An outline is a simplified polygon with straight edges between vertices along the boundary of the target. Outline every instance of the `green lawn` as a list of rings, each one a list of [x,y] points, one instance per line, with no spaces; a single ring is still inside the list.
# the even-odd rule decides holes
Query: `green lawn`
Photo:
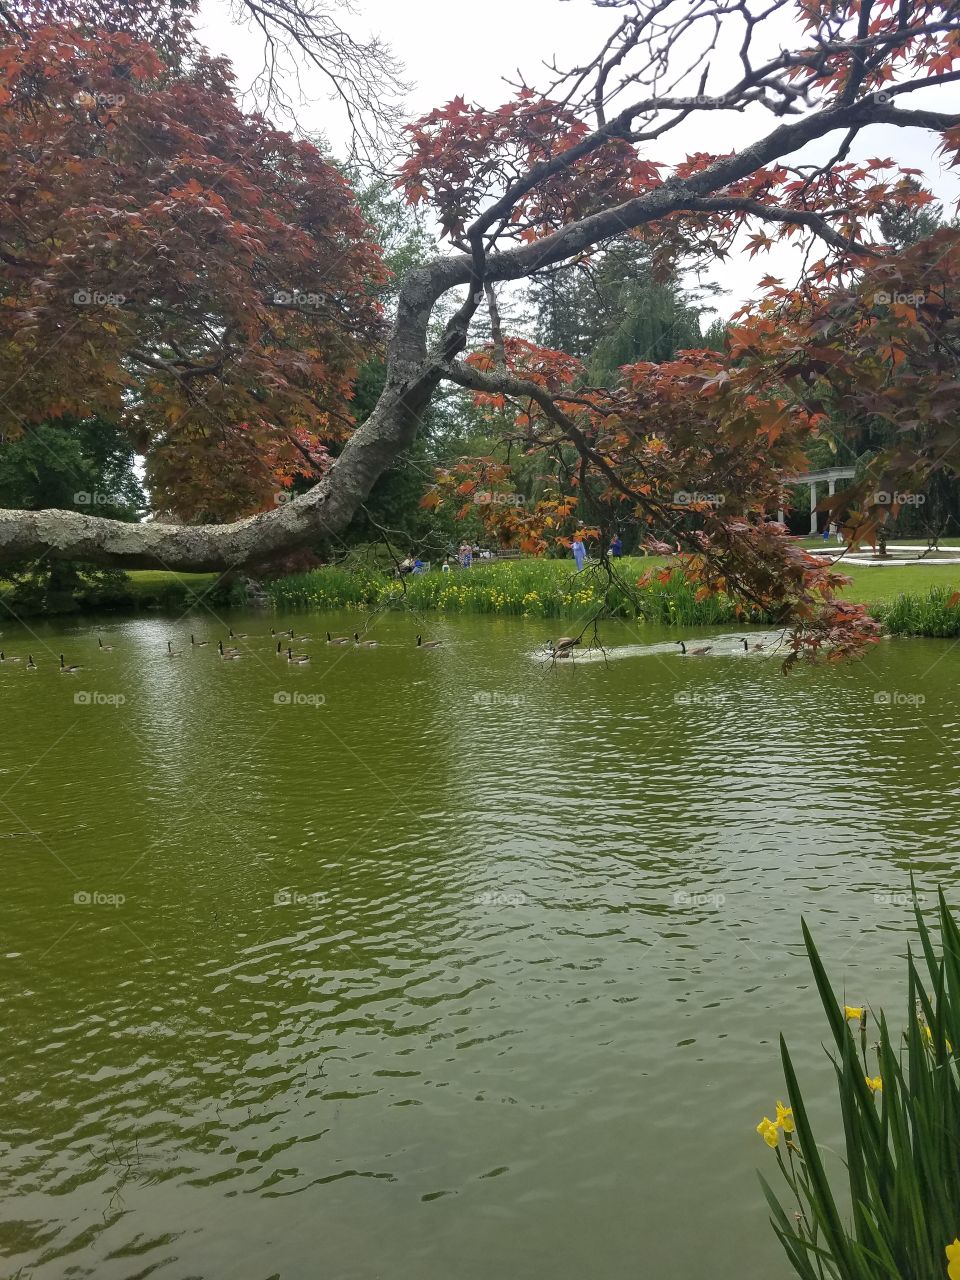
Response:
[[[908,566],[878,567],[848,566],[841,563],[836,567],[853,580],[851,585],[843,591],[843,598],[870,605],[893,602],[901,593],[926,594],[931,587],[940,586],[952,589],[960,587],[960,565],[932,565],[920,564]]]
[[[956,565],[865,566],[847,565],[841,561],[836,567],[854,581],[843,593],[843,598],[867,604],[889,603],[902,593],[925,594],[933,585],[960,589],[960,563]],[[201,574],[157,571],[132,571],[128,575],[136,595],[143,599],[156,599],[167,589],[179,586],[199,595],[209,589],[219,576],[213,573]],[[523,565],[525,577],[534,566],[543,566],[543,577],[557,582],[573,571],[573,566],[564,561],[525,561],[509,562],[497,566],[497,574],[520,574]],[[629,580],[652,568],[659,567],[667,561],[659,557],[626,557],[617,568]]]
[[[166,589],[180,586],[197,594],[201,594],[212,586],[220,575],[213,573],[180,573],[164,570],[141,570],[128,572],[126,576],[131,582],[135,595],[142,598],[154,598]]]

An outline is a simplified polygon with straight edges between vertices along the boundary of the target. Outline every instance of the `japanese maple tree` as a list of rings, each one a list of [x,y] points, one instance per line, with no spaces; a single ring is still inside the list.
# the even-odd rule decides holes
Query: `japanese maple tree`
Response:
[[[308,543],[345,527],[377,478],[415,437],[423,410],[443,380],[467,387],[511,419],[509,430],[527,451],[563,459],[555,492],[534,510],[517,513],[491,502],[491,520],[531,549],[570,532],[577,492],[589,489],[647,522],[655,545],[682,550],[682,567],[705,592],[725,590],[794,624],[795,644],[844,652],[866,639],[870,628],[857,610],[836,602],[840,577],[799,550],[775,521],[784,475],[802,465],[805,446],[838,412],[871,413],[896,424],[898,444],[875,463],[851,517],[867,533],[889,514],[871,500],[871,485],[950,466],[955,432],[957,233],[948,229],[895,256],[882,241],[882,214],[930,202],[916,175],[880,157],[861,163],[851,157],[857,135],[878,125],[918,129],[939,138],[946,163],[957,164],[960,115],[914,104],[913,94],[960,80],[960,0],[601,0],[613,25],[598,54],[536,86],[521,82],[509,102],[492,109],[458,98],[410,125],[398,179],[409,200],[430,207],[449,247],[404,277],[386,357],[385,389],[314,488],[280,509],[225,528],[121,528],[62,513],[12,513],[0,517],[0,557],[86,554],[110,563],[219,568]],[[593,387],[569,353],[537,350],[524,334],[505,333],[496,315],[495,286],[585,260],[625,233],[643,239],[655,268],[733,252],[761,253],[786,238],[803,250],[804,274],[797,286],[768,277],[766,295],[737,320],[726,351],[689,351],[664,364],[627,367],[617,386]],[[749,119],[752,140],[734,153],[694,152],[668,162],[664,140],[705,114]],[[216,198],[224,156],[177,176],[196,236]],[[510,486],[502,460],[483,459],[451,469],[427,500],[483,483]],[[316,369],[303,376],[282,342],[268,348],[287,389],[318,396]],[[364,338],[364,294],[345,291],[348,339]],[[4,54],[9,77],[37,52],[30,32]],[[152,251],[169,264],[180,224],[157,228]],[[103,239],[88,244],[83,269],[114,265]],[[452,292],[456,303],[438,339],[431,326],[438,304]],[[478,313],[490,310],[492,342],[479,348],[473,335]],[[230,250],[243,263],[260,260],[239,229]],[[116,355],[124,378],[143,344]],[[804,148],[820,141],[822,164],[799,157]],[[17,370],[29,387],[42,379],[20,359]],[[178,296],[168,300],[179,324],[186,310]],[[269,379],[257,394],[275,398],[281,388]],[[247,431],[264,432],[253,413],[243,413]],[[211,76],[227,77],[218,64],[198,59]],[[304,429],[318,425],[301,400]],[[181,357],[172,347],[161,359],[174,367]],[[110,273],[99,272],[89,283],[108,286]]]
[[[375,291],[383,273],[378,254],[345,180],[317,148],[237,108],[229,67],[183,37],[172,67],[151,42],[121,30],[59,23],[37,23],[0,48],[0,261],[4,308],[0,309],[0,431],[10,439],[37,422],[67,415],[112,420],[126,426],[146,463],[156,506],[191,519],[224,520],[269,506],[294,473],[321,474],[329,462],[327,445],[348,433],[356,361],[377,337],[381,322]]]

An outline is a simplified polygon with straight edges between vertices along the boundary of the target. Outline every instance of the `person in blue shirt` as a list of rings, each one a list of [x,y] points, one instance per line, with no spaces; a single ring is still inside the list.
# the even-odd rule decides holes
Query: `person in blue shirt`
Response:
[[[581,532],[577,532],[571,544],[571,549],[576,563],[577,573],[583,569],[585,561],[586,551]]]
[[[615,533],[610,543],[609,550],[609,554],[614,558],[621,558],[623,553],[622,548],[622,541],[619,534]]]

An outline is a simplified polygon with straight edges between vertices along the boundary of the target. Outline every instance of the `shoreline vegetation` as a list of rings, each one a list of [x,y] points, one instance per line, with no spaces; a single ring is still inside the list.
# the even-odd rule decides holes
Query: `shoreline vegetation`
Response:
[[[666,566],[666,559],[626,557],[615,563],[616,580],[609,584],[600,566],[589,566],[577,574],[571,561],[532,558],[408,576],[401,582],[385,570],[368,565],[327,566],[265,582],[263,590],[277,609],[307,611],[409,609],[417,612],[584,619],[602,610],[611,618],[678,626],[769,625],[772,620],[757,611],[738,616],[732,601],[723,597],[696,601],[694,589],[676,575],[666,584],[656,582],[640,591],[633,585],[643,572]],[[960,565],[919,565],[900,567],[841,567],[853,580],[843,596],[866,606],[891,634],[936,637],[960,636],[960,605],[949,604],[960,584]],[[247,601],[242,587],[215,574],[184,574],[162,571],[132,571],[101,597],[85,595],[77,599],[73,610],[48,610],[10,595],[10,613],[23,616],[54,616],[58,613],[187,609],[200,604],[241,608]]]

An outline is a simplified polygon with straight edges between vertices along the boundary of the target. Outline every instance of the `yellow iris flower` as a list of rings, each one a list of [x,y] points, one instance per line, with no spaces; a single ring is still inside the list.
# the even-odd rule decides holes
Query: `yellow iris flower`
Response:
[[[778,1144],[778,1125],[765,1116],[757,1126],[756,1131],[771,1148],[776,1148]]]
[[[794,1130],[794,1124],[792,1108],[785,1107],[781,1101],[777,1099],[776,1106],[776,1126],[782,1128],[785,1133],[790,1135]]]
[[[952,1244],[948,1244],[945,1248],[948,1264],[947,1274],[950,1280],[960,1280],[960,1239],[955,1238]]]
[[[862,1020],[864,1011],[862,1007],[844,1005],[844,1010],[845,1018],[849,1020]]]
[[[873,1078],[865,1077],[866,1083],[873,1093],[882,1091],[882,1078],[879,1076]]]

